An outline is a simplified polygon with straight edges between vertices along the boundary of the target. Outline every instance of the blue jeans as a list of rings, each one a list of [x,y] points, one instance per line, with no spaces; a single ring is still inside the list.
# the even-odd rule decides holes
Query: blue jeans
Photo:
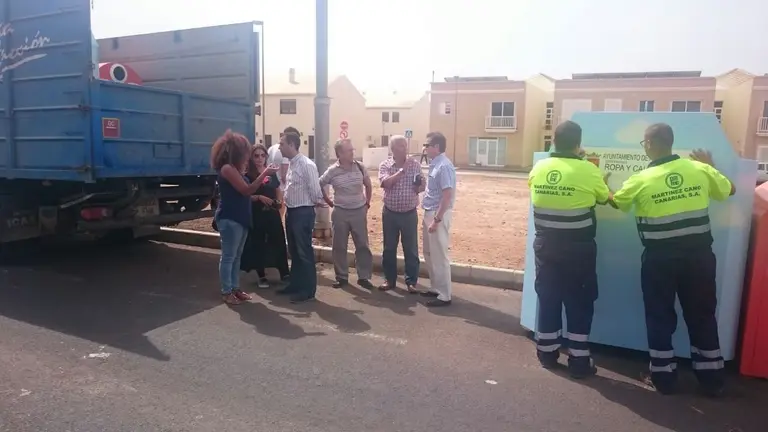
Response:
[[[317,285],[317,277],[314,252],[312,244],[312,237],[315,221],[315,208],[307,207],[288,208],[286,214],[286,230],[288,247],[291,258],[290,281],[291,290],[300,295],[315,296]]]
[[[228,295],[234,290],[239,288],[239,282],[240,264],[242,255],[248,234],[248,230],[240,224],[234,221],[227,219],[218,219],[216,222],[219,230],[221,245],[221,254],[219,266],[219,271],[222,295]]]
[[[416,209],[402,213],[392,211],[384,207],[382,217],[383,241],[382,265],[387,283],[393,285],[397,282],[397,253],[398,243],[402,243],[405,266],[405,283],[411,285],[417,285],[420,267],[418,244],[418,215]]]

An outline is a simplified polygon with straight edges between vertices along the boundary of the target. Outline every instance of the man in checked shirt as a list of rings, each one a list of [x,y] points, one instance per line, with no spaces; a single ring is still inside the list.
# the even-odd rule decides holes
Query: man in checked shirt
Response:
[[[383,198],[384,203],[382,219],[383,231],[383,243],[382,264],[386,282],[380,286],[379,290],[388,290],[396,287],[397,271],[397,252],[398,242],[401,241],[405,260],[405,281],[408,292],[414,294],[418,292],[415,288],[418,279],[420,264],[418,246],[418,217],[419,193],[424,191],[425,183],[420,164],[416,159],[408,157],[407,139],[399,134],[390,138],[390,148],[392,157],[382,162],[379,168],[379,180],[384,193]]]

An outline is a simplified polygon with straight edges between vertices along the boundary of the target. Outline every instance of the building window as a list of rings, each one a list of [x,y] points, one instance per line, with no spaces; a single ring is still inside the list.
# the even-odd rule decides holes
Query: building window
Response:
[[[392,123],[399,123],[400,119],[399,118],[399,112],[392,112],[391,117]]]
[[[552,146],[552,136],[550,135],[545,135],[544,138],[544,151],[549,152]]]
[[[768,101],[764,101],[763,112],[762,117],[768,117]]]
[[[721,122],[723,107],[724,106],[723,101],[715,101],[714,103],[714,107],[713,111],[715,114],[719,122]]]
[[[491,117],[515,117],[515,102],[491,102]]]
[[[671,112],[701,112],[701,101],[673,101],[671,107]]]
[[[452,107],[450,103],[446,102],[444,102],[440,104],[440,106],[439,111],[441,115],[450,115],[452,111]]]
[[[390,113],[388,112],[382,112],[381,118],[381,122],[386,123],[390,121]]]
[[[654,112],[654,101],[640,101],[639,106],[639,112]]]
[[[280,110],[280,114],[291,115],[297,114],[297,103],[296,99],[281,99],[279,102]]]
[[[768,146],[758,146],[757,151],[757,161],[765,163],[768,162]]]
[[[500,167],[506,165],[506,159],[507,139],[504,137],[471,137],[468,144],[469,162],[471,165],[484,166],[491,166]]]
[[[552,126],[554,111],[554,102],[547,102],[546,104],[545,119],[544,129],[547,130],[551,130],[553,125]]]

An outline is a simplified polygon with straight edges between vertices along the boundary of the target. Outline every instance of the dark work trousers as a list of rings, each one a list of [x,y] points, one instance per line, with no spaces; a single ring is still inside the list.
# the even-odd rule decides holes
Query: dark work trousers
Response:
[[[588,341],[594,313],[594,303],[598,296],[596,268],[596,244],[594,240],[585,242],[561,241],[536,237],[534,247],[536,271],[535,287],[539,300],[537,331],[537,356],[544,366],[550,366],[557,361],[562,339],[566,340],[569,350],[569,368],[576,373],[588,373],[593,367]],[[567,322],[567,332],[563,333],[562,316],[564,305]]]
[[[305,207],[288,208],[286,212],[286,229],[288,248],[291,259],[290,278],[290,286],[292,291],[298,294],[314,297],[317,289],[317,277],[314,252],[312,244],[313,232],[315,221],[315,211],[314,207],[305,206]]]
[[[720,350],[716,313],[716,257],[709,246],[685,251],[645,250],[642,255],[641,282],[644,301],[650,360],[651,379],[655,386],[665,387],[674,385],[677,376],[672,341],[672,336],[677,326],[677,314],[675,308],[675,295],[679,298],[684,318],[687,325],[691,344],[692,367],[700,383],[705,386],[722,387],[724,376],[724,363]]]
[[[418,214],[416,209],[406,212],[395,212],[384,207],[382,216],[383,238],[382,266],[387,284],[395,285],[397,277],[397,253],[398,243],[401,241],[405,264],[405,284],[416,285],[418,279],[420,264],[418,246]]]

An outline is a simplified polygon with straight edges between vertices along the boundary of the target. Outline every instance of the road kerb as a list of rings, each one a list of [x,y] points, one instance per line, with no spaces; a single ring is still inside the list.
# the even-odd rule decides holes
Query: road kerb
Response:
[[[524,271],[470,265],[452,262],[451,267],[452,281],[461,283],[488,286],[519,291],[522,290]],[[218,233],[204,232],[171,228],[163,228],[160,234],[151,238],[162,242],[214,249],[220,249],[220,242]],[[331,248],[323,246],[314,246],[316,261],[332,264]],[[374,254],[374,271],[381,272],[381,254]],[[348,259],[350,267],[355,267],[355,259],[354,252],[348,252]],[[401,274],[404,270],[404,260],[402,256],[398,256],[398,268]],[[420,265],[420,277],[427,277],[426,265]]]

